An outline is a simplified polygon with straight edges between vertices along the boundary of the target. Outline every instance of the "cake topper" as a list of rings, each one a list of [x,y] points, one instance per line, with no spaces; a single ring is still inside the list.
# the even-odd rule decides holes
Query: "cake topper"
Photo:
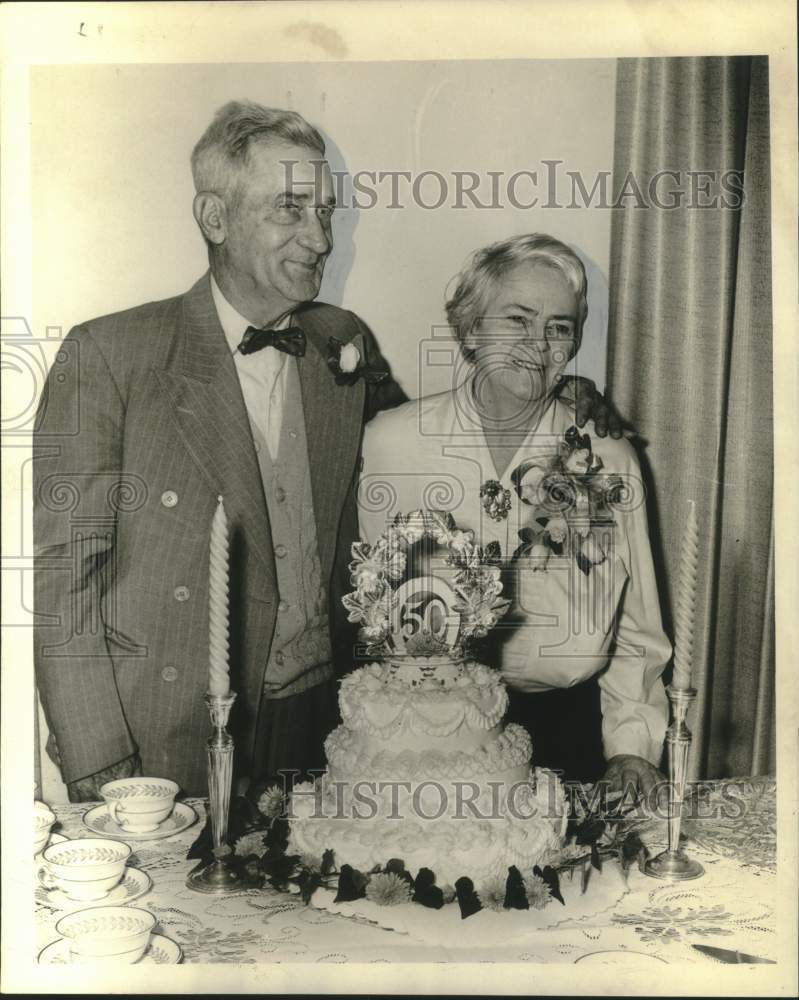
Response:
[[[510,602],[502,596],[498,545],[492,544],[484,549],[475,543],[473,531],[457,529],[451,513],[433,510],[417,510],[405,515],[399,514],[373,545],[362,541],[352,545],[351,581],[356,590],[342,598],[350,622],[361,624],[360,635],[370,655],[446,656],[460,657],[465,643],[484,637],[508,608]]]

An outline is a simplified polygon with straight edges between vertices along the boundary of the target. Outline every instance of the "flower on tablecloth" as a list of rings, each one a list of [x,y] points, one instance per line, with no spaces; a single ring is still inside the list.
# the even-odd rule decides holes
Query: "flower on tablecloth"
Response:
[[[365,891],[367,899],[379,905],[395,905],[410,902],[412,893],[409,883],[398,875],[392,872],[373,874],[367,883]]]
[[[542,909],[550,903],[553,898],[549,887],[543,878],[534,874],[528,876],[524,879],[527,898],[530,907],[534,909]]]
[[[496,876],[481,885],[478,891],[478,895],[483,908],[487,910],[500,911],[504,909],[504,905],[506,893],[506,879],[500,876]]]
[[[251,855],[255,855],[259,857],[263,854],[265,847],[265,835],[264,831],[253,831],[244,834],[236,840],[234,847],[236,854],[240,857],[245,858]]]
[[[284,807],[284,792],[278,785],[272,785],[263,792],[258,801],[258,807],[259,811],[269,818],[274,818],[280,816]]]
[[[444,901],[445,904],[452,903],[456,898],[456,889],[450,884],[446,884],[441,887]]]

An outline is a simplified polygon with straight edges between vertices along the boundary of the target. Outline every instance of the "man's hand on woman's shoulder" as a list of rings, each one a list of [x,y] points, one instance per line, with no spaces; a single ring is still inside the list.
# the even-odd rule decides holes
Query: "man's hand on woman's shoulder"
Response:
[[[575,417],[578,427],[583,427],[589,419],[593,420],[597,435],[604,438],[609,433],[612,438],[621,438],[625,427],[625,422],[611,402],[600,393],[592,380],[581,376],[566,375],[561,377],[557,394],[573,401],[575,409]]]

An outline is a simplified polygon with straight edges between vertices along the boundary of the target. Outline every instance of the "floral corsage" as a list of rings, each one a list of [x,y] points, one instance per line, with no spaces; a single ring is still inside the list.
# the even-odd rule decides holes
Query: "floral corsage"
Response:
[[[529,524],[518,532],[522,543],[513,555],[530,559],[533,570],[545,570],[551,554],[573,556],[580,570],[588,577],[593,566],[603,563],[607,557],[606,549],[610,536],[608,531],[600,532],[600,528],[611,529],[615,522],[610,508],[623,493],[624,485],[620,475],[600,475],[603,465],[602,459],[593,452],[590,436],[571,426],[559,444],[556,456],[544,464],[532,461],[520,464],[514,471],[511,478],[520,500],[533,508]]]
[[[353,385],[359,378],[363,378],[365,382],[372,384],[382,382],[388,377],[389,373],[385,368],[363,364],[361,354],[355,342],[344,343],[336,338],[331,336],[328,340],[328,347],[327,364],[333,374],[337,385]]]

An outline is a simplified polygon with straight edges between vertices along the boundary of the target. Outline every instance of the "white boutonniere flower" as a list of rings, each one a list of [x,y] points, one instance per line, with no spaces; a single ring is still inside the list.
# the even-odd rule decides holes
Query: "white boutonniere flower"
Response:
[[[348,374],[356,371],[361,359],[360,353],[357,347],[354,343],[350,342],[343,346],[339,357],[339,366],[342,372]]]
[[[337,384],[353,386],[358,379],[362,379],[368,383],[378,383],[387,379],[389,375],[388,369],[373,365],[363,364],[360,350],[354,342],[343,343],[335,337],[329,337],[328,342],[327,364],[334,376]]]

